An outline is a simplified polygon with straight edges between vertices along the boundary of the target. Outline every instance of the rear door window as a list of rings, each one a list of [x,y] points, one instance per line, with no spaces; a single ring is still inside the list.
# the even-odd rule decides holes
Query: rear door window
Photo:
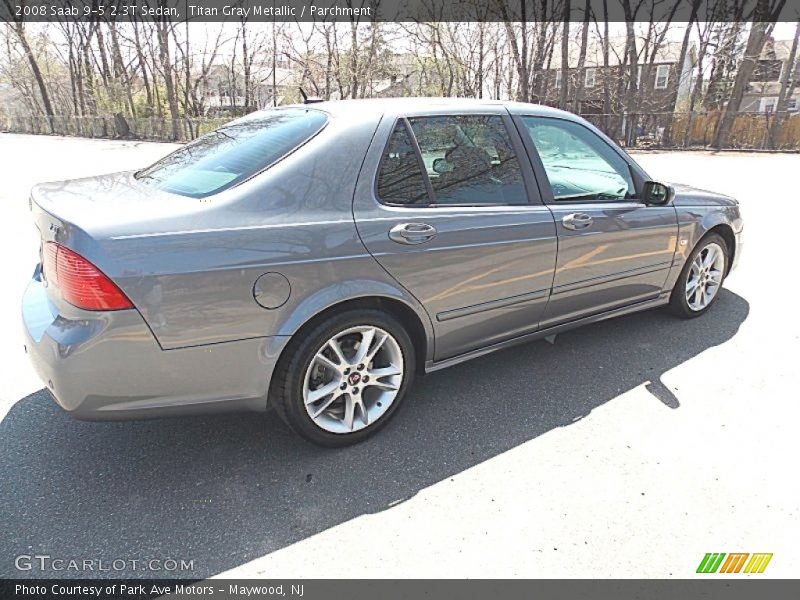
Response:
[[[377,185],[378,197],[383,201],[390,204],[428,204],[429,200],[418,155],[404,121],[400,120],[397,124],[390,139],[379,170]]]
[[[427,175],[432,185],[436,205],[496,205],[527,204],[528,200],[518,160],[513,150],[511,140],[501,117],[494,115],[470,115],[466,116],[438,116],[409,118],[411,126],[418,143]]]
[[[381,201],[391,204],[419,204],[440,206],[523,205],[529,202],[519,162],[510,137],[502,118],[496,115],[448,115],[409,118],[410,132],[404,118],[398,121],[383,157],[377,179],[377,195]],[[432,196],[427,191],[429,183]]]
[[[175,151],[153,165],[137,173],[136,177],[144,184],[172,193],[197,198],[203,198],[220,192],[242,182],[270,166],[305,142],[322,129],[328,120],[326,114],[318,110],[296,108],[274,110],[254,113],[203,136]]]

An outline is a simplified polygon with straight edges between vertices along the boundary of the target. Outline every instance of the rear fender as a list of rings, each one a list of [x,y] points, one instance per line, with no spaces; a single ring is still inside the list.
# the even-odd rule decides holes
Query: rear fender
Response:
[[[384,298],[399,301],[412,310],[422,324],[425,332],[426,342],[426,356],[432,357],[434,348],[434,336],[432,324],[429,315],[418,301],[404,289],[383,281],[367,279],[359,279],[339,283],[335,283],[320,289],[305,298],[286,314],[279,324],[276,330],[276,335],[285,336],[290,336],[297,332],[304,324],[323,312],[337,305],[345,305],[349,302],[367,299]]]

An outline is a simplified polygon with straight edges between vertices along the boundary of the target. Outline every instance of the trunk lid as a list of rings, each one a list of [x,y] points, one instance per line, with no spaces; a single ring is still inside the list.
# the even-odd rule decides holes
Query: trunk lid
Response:
[[[120,265],[109,255],[111,238],[120,233],[143,230],[165,218],[194,211],[200,208],[198,200],[175,195],[157,190],[143,184],[135,178],[132,170],[87,178],[38,184],[32,188],[30,199],[30,207],[34,221],[40,235],[40,262],[48,297],[59,307],[63,301],[60,292],[48,278],[45,253],[48,242],[54,242],[75,252],[95,266],[104,274],[113,279],[120,274],[115,271]]]
[[[198,200],[164,192],[145,185],[134,177],[133,170],[73,180],[38,184],[32,189],[31,196],[32,208],[37,225],[45,240],[52,226],[77,227],[88,234],[101,237],[112,235],[117,231],[129,231],[131,224],[151,222],[164,217],[175,216],[199,205]]]

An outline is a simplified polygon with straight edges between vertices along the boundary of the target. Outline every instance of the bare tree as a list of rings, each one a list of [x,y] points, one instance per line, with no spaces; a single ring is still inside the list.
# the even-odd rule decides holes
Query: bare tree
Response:
[[[687,119],[682,144],[683,148],[689,146],[696,116],[695,109],[701,104],[702,98],[704,74],[704,62],[709,46],[712,33],[715,26],[714,18],[716,14],[712,12],[710,18],[708,16],[703,23],[697,22],[695,23],[698,41],[698,47],[696,71],[696,77],[691,92]]]
[[[591,18],[591,0],[586,0],[583,11],[583,20],[580,40],[581,38],[577,69],[578,75],[573,104],[573,112],[578,112],[580,108],[585,81],[584,70],[587,47],[589,27],[589,23]]]
[[[518,99],[523,102],[530,102],[530,90],[529,85],[530,79],[529,68],[530,70],[528,47],[528,30],[527,3],[523,1],[520,5],[519,24],[520,34],[518,39],[511,19],[510,12],[505,0],[499,0],[500,10],[518,75],[519,86]]]
[[[719,149],[726,145],[735,118],[740,109],[741,103],[746,87],[749,83],[756,64],[759,59],[766,39],[785,4],[785,0],[775,0],[771,6],[769,0],[758,0],[754,16],[755,20],[751,26],[744,58],[736,74],[730,98],[725,107],[724,112],[716,131],[712,146]]]
[[[800,19],[796,26],[795,32],[789,54],[781,74],[780,85],[780,90],[777,103],[775,116],[769,130],[768,141],[769,147],[775,149],[777,146],[778,135],[785,118],[788,104],[788,100],[796,84],[797,60],[798,41],[800,38]]]
[[[686,25],[681,45],[677,66],[678,76],[673,79],[670,84],[670,103],[674,106],[681,88],[691,83],[692,71],[693,65],[684,71],[684,66],[686,61],[693,25],[696,20],[701,0],[692,0],[692,8],[689,20]],[[672,128],[674,116],[674,111],[669,113],[666,123],[662,140],[662,145],[669,146],[672,144]],[[688,82],[685,78],[685,74],[688,75]]]
[[[174,69],[170,55],[170,42],[171,32],[173,25],[171,21],[165,17],[159,17],[154,22],[156,30],[158,42],[160,64],[165,85],[172,126],[172,139],[176,140],[180,139],[180,133],[179,112],[176,88],[174,80]]]
[[[146,112],[148,116],[152,115],[154,111],[154,95],[152,91],[150,78],[148,75],[148,66],[144,51],[145,48],[141,41],[139,27],[139,23],[135,18],[131,22],[131,27],[133,34],[133,44],[138,65],[138,69],[141,73],[143,85],[145,89],[146,97]]]
[[[571,0],[563,0],[563,27],[561,45],[561,86],[559,98],[559,108],[566,109],[569,90],[569,33]]]
[[[15,18],[9,24],[9,26],[16,36],[22,47],[37,85],[46,117],[49,125],[50,131],[53,132],[53,108],[51,103],[50,96],[36,57],[29,43],[26,33],[25,24],[22,18]],[[3,0],[9,15],[14,15],[14,11],[9,0]]]

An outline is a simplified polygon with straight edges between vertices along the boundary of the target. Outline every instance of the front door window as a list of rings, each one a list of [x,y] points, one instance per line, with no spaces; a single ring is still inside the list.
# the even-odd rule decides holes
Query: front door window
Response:
[[[539,117],[523,117],[522,121],[542,161],[556,201],[622,200],[635,197],[635,190],[628,164],[596,134],[580,124],[565,120]]]

